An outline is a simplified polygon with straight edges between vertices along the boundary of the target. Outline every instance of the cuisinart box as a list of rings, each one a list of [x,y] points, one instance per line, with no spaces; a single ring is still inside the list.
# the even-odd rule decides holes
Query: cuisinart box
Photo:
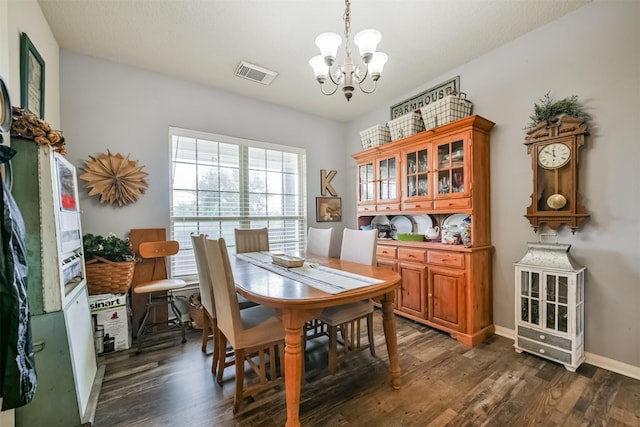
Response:
[[[120,294],[110,294],[90,295],[89,300],[91,313],[94,320],[94,332],[103,330],[105,332],[94,335],[97,339],[102,339],[102,345],[96,344],[96,348],[99,353],[105,353],[122,350],[129,349],[131,345],[131,329],[130,312],[127,293]],[[102,334],[102,338],[97,336]]]

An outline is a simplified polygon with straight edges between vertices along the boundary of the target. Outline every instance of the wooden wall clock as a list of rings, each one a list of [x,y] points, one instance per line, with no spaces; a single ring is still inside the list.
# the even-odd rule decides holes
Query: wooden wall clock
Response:
[[[579,151],[584,144],[586,135],[588,135],[587,126],[584,120],[568,116],[563,116],[553,123],[544,122],[529,130],[525,139],[525,144],[532,160],[533,178],[533,191],[531,195],[531,204],[527,209],[526,216],[535,232],[543,223],[555,231],[563,224],[569,225],[573,234],[589,217],[584,206],[580,204],[579,185]]]

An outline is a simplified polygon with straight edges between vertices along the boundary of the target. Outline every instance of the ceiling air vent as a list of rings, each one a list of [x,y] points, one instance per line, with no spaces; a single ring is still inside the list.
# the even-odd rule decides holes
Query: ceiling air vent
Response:
[[[237,76],[256,82],[266,85],[270,84],[274,80],[278,73],[244,61],[241,61],[234,73]]]

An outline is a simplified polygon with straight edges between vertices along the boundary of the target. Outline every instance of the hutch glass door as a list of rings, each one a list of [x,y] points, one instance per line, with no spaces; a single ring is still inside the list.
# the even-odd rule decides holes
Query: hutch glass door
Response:
[[[437,164],[438,174],[437,195],[445,195],[465,192],[465,178],[464,163],[465,159],[464,140],[458,140],[437,145]]]

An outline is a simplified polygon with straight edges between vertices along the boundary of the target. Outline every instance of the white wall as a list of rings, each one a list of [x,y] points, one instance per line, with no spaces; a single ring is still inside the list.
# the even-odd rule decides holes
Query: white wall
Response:
[[[495,248],[493,269],[494,321],[497,326],[514,329],[514,263],[525,254],[526,242],[539,240],[524,215],[529,204],[532,187],[531,160],[524,145],[525,128],[534,105],[549,90],[555,100],[576,94],[593,118],[590,124],[590,135],[581,154],[580,184],[583,202],[591,216],[589,222],[574,235],[562,228],[558,241],[572,245],[571,252],[579,263],[587,267],[586,284],[586,351],[640,368],[640,243],[640,193],[636,187],[639,181],[640,136],[640,2],[631,1],[596,1],[477,59],[445,74],[408,93],[398,96],[398,102],[459,74],[462,89],[474,103],[474,112],[497,123],[491,134],[491,211],[492,241]],[[358,131],[389,120],[389,108],[383,108],[349,124],[348,137],[349,154],[360,150]],[[352,161],[349,170],[350,180],[355,180],[355,166]],[[349,200],[354,200],[353,190],[350,186]],[[350,218],[356,217],[352,206]]]
[[[131,228],[169,227],[169,152],[168,127],[171,126],[261,141],[305,148],[307,155],[307,214],[309,225],[315,225],[315,197],[320,195],[320,169],[337,170],[337,174],[332,183],[339,196],[343,195],[349,186],[345,170],[347,162],[343,153],[344,125],[313,116],[153,73],[69,52],[61,51],[61,67],[62,117],[68,153],[67,158],[78,167],[84,167],[84,161],[108,150],[125,155],[145,166],[149,189],[136,203],[122,207],[100,204],[98,196],[89,198],[86,191],[81,192],[83,231],[98,234],[115,233],[123,237]],[[330,223],[337,229],[341,223]]]

